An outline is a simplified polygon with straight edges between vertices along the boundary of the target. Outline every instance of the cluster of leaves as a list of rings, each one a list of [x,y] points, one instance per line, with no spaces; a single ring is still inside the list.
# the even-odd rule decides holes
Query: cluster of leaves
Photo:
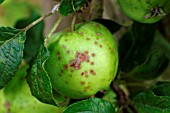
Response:
[[[161,75],[167,67],[169,63],[170,58],[167,57],[169,52],[164,46],[165,41],[157,41],[163,38],[158,37],[157,24],[143,24],[134,22],[129,31],[124,34],[119,42],[119,53],[120,59],[119,74],[116,79],[117,83],[118,84],[122,82],[128,84],[132,83],[140,86],[127,86],[129,93],[129,98],[128,100],[124,94],[125,93],[118,93],[123,90],[117,91],[111,84],[111,88],[115,90],[117,97],[111,98],[112,100],[103,99],[99,98],[92,98],[74,103],[67,107],[64,113],[88,112],[107,113],[115,113],[117,109],[121,108],[128,113],[137,111],[141,113],[149,112],[154,113],[170,113],[170,82],[155,82]],[[44,68],[44,62],[49,58],[50,54],[46,47],[43,45],[44,40],[43,31],[44,26],[43,21],[33,27],[27,31],[23,31],[22,27],[23,28],[35,20],[40,17],[36,12],[32,11],[29,18],[23,19],[16,23],[15,28],[9,27],[1,27],[0,30],[0,86],[1,90],[15,75],[21,63],[22,59],[24,59],[31,64],[29,70],[28,69],[27,81],[30,87],[33,96],[42,102],[54,105],[59,106],[63,105],[65,101],[61,102],[57,101],[56,97],[51,85],[50,80],[47,73]],[[84,4],[87,3],[87,0],[62,0],[59,9],[60,14],[65,16],[76,11],[81,9]],[[96,19],[92,21],[98,22],[102,24],[108,28],[113,34],[121,28],[122,26],[110,20],[100,19]],[[123,94],[125,101],[122,105],[121,101],[121,94]],[[134,102],[129,104],[129,100],[130,98]],[[123,105],[127,105],[125,109],[121,106]],[[146,90],[146,86],[149,81],[149,86],[147,86],[147,92]],[[115,95],[114,91],[109,97],[111,97],[111,95]],[[128,111],[131,106],[133,106],[133,110],[132,108]],[[1,4],[4,0],[0,0]],[[112,102],[113,100],[118,102]]]
[[[134,22],[131,29],[123,35],[119,42],[120,70],[121,71],[119,77],[120,82],[123,82],[127,84],[127,87],[129,91],[129,97],[134,101],[134,105],[137,109],[139,113],[151,112],[152,113],[166,113],[170,112],[169,105],[169,97],[168,92],[169,86],[166,85],[170,83],[170,82],[162,82],[161,85],[156,83],[160,80],[159,79],[163,73],[167,68],[169,64],[169,56],[168,58],[169,53],[168,49],[162,49],[168,47],[161,43],[166,42],[157,30],[157,23],[153,24],[143,24],[136,22]],[[163,39],[164,41],[160,41],[160,39]],[[165,88],[166,90],[163,89]],[[168,95],[163,95],[166,94]]]

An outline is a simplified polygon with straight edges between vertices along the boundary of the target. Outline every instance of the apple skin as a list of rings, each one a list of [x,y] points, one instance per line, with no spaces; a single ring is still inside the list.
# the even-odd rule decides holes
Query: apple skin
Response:
[[[75,30],[71,32],[63,31],[53,35],[50,40],[48,44],[48,48],[51,54],[49,59],[45,63],[45,68],[50,78],[53,87],[56,91],[73,99],[80,99],[87,98],[95,94],[101,90],[106,90],[109,86],[111,82],[115,77],[117,72],[118,62],[118,52],[116,43],[112,35],[107,28],[100,24],[96,22],[89,21],[89,22],[82,23],[75,25]]]
[[[62,113],[62,111],[66,108],[64,107],[57,107],[52,105],[46,104],[43,103],[39,101],[34,97],[32,95],[28,85],[26,82],[25,77],[27,73],[26,71],[28,67],[29,66],[25,66],[20,69],[10,83],[2,90],[0,90],[0,113]]]
[[[132,19],[139,22],[144,23],[153,23],[157,22],[166,16],[170,11],[170,1],[168,0],[118,0],[119,3],[122,10],[126,15],[127,16]],[[148,18],[147,14],[151,13],[151,8],[161,7],[165,14],[166,15],[159,16],[161,15],[153,16]]]

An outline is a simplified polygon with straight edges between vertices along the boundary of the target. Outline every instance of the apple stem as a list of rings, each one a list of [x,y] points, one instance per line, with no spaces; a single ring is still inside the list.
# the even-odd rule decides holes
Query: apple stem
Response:
[[[38,23],[46,18],[50,16],[56,12],[57,12],[60,4],[56,4],[58,5],[55,5],[51,11],[44,15],[39,18],[24,28],[20,30],[22,31],[26,31],[31,28]]]
[[[58,19],[50,31],[45,40],[45,45],[47,45],[50,38],[55,31],[59,25],[61,21],[63,18],[63,17],[64,16],[60,15],[59,19]]]
[[[76,14],[74,12],[72,16],[71,27],[71,32],[74,31],[74,27],[76,19]]]

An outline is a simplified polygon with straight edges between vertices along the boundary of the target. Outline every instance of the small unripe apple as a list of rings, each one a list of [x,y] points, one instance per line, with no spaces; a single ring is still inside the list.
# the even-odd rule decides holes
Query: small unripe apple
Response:
[[[170,13],[170,1],[168,0],[118,0],[118,1],[123,12],[130,18],[136,21],[143,23],[153,23],[157,22],[162,19],[167,15]]]
[[[49,59],[45,62],[45,68],[51,80],[53,88],[58,92],[71,98],[76,99],[80,99],[89,97],[97,93],[98,91],[107,89],[111,82],[115,77],[117,71],[118,63],[118,55],[117,46],[112,34],[110,33],[108,29],[99,23],[90,21],[90,22],[81,23],[75,26],[75,30],[71,32],[63,31],[53,35],[49,41],[48,48],[51,54]]]

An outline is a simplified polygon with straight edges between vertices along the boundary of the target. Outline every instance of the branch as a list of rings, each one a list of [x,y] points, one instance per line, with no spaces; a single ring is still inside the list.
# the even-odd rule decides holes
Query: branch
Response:
[[[112,81],[111,86],[112,90],[116,93],[117,97],[117,100],[120,107],[123,113],[138,113],[138,112],[135,107],[131,104],[127,96],[123,90],[117,85],[113,82]]]
[[[44,15],[39,18],[24,28],[23,27],[22,31],[26,31],[31,28],[38,23],[44,19],[50,16],[59,10],[58,9],[58,8],[60,4],[56,4],[58,5],[55,5],[51,11]]]

